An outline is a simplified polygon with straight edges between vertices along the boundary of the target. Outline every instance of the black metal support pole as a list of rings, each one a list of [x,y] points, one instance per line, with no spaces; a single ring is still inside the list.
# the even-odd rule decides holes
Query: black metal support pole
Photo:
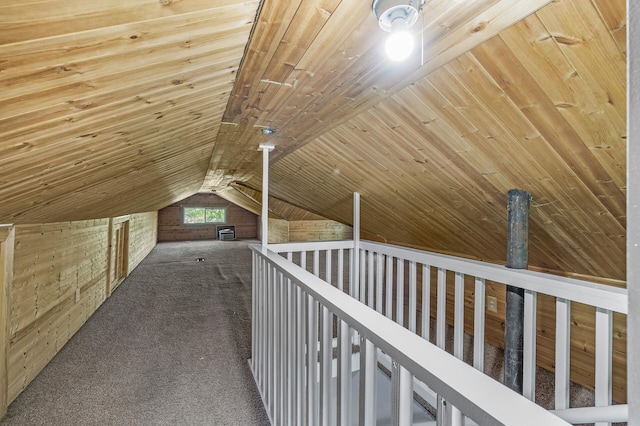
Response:
[[[523,390],[523,345],[524,313],[524,290],[516,287],[507,286],[506,296],[505,340],[504,363],[504,384],[521,395]],[[528,265],[528,244],[529,210],[531,195],[525,191],[514,189],[509,191],[508,210],[508,224],[507,267],[517,269],[526,269]]]

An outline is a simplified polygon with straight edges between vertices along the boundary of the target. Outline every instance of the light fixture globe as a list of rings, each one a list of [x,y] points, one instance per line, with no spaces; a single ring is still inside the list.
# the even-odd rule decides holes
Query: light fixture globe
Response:
[[[379,25],[383,30],[391,33],[388,37],[385,46],[387,57],[393,61],[401,61],[407,58],[413,50],[414,42],[413,36],[409,33],[408,29],[416,22],[420,9],[424,3],[424,0],[374,0],[373,5],[373,11],[375,16],[378,20]]]
[[[424,2],[423,0],[374,0],[373,5],[373,11],[374,15],[378,20],[379,25],[384,31],[391,32],[394,21],[399,19],[405,22],[408,29],[411,26],[417,21],[419,9]]]
[[[402,28],[398,29],[394,29],[388,37],[384,47],[388,58],[394,61],[401,61],[410,56],[414,46],[414,37],[405,29]]]

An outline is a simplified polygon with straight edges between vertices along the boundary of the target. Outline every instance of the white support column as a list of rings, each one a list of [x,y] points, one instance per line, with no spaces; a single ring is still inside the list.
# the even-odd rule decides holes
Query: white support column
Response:
[[[351,258],[352,265],[351,266],[352,275],[351,280],[354,291],[351,296],[357,299],[360,297],[359,287],[360,279],[360,265],[359,261],[360,257],[360,194],[354,191],[353,198],[353,226],[352,230],[353,234],[354,250],[353,256]]]
[[[627,318],[628,330],[628,366],[640,366],[640,261],[640,198],[640,142],[640,47],[640,2],[633,0],[627,0],[628,21],[626,27],[628,31],[627,42],[628,62],[627,83],[628,91],[627,100],[628,104],[627,131],[627,268],[627,287],[629,291],[629,313]],[[629,425],[634,426],[640,425],[640,368],[627,368],[628,381]]]
[[[266,248],[268,244],[268,198],[269,176],[269,153],[274,149],[274,145],[262,144],[258,147],[263,153],[262,188],[262,206],[261,217],[262,247]]]

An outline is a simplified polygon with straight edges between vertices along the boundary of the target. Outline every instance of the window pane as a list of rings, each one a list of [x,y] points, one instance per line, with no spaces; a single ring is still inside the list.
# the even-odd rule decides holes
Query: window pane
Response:
[[[206,211],[206,222],[209,223],[224,223],[225,221],[225,209],[223,208],[207,208]]]
[[[184,223],[205,223],[205,208],[198,207],[194,208],[190,207],[184,207]]]

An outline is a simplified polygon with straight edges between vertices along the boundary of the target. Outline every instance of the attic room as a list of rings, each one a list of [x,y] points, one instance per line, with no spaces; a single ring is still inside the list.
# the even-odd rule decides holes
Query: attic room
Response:
[[[450,330],[456,343],[482,332],[484,339],[472,339],[477,354],[487,344],[504,350],[512,278],[499,279],[508,268],[514,281],[523,280],[525,320],[525,368],[518,392],[535,401],[536,367],[550,373],[555,387],[555,412],[572,408],[561,390],[577,384],[595,395],[589,423],[640,423],[640,338],[640,265],[640,212],[640,149],[626,140],[639,134],[636,42],[640,7],[622,0],[377,0],[373,2],[304,0],[151,0],[121,1],[39,0],[35,2],[4,1],[0,5],[0,275],[2,283],[0,353],[0,417],[111,296],[123,291],[135,269],[171,241],[223,244],[218,228],[185,226],[185,208],[224,209],[237,242],[246,241],[249,277],[251,370],[271,424],[345,424],[359,417],[361,424],[371,424],[370,366],[388,357],[396,424],[411,424],[399,409],[428,379],[445,388],[435,392],[439,424],[464,424],[464,415],[480,424],[511,424],[459,388],[410,349],[451,349],[443,336]],[[297,384],[264,384],[277,367],[269,345],[275,339],[284,346],[306,324],[316,324],[305,331],[311,350],[295,348],[290,369],[301,359],[318,364]],[[321,305],[313,314],[291,305],[307,322],[289,329],[290,337],[273,330],[289,323],[273,312],[274,295],[261,287],[285,288],[282,280]],[[528,193],[526,265],[509,270],[510,190]],[[403,61],[389,59],[384,44],[401,22],[414,42]],[[402,329],[413,333],[404,340],[385,339],[366,320],[369,310]],[[347,415],[345,392],[359,363],[361,387],[359,411]],[[305,380],[320,383],[305,390],[306,399],[289,409],[283,396]],[[460,361],[460,369],[483,370],[483,357]],[[389,8],[398,7],[407,15],[387,23]],[[513,407],[529,407],[530,400],[516,395]],[[362,318],[350,318],[359,305],[369,305]],[[334,406],[325,405],[332,387],[338,396]],[[344,306],[336,287],[352,297]],[[464,358],[455,342],[450,358]]]

